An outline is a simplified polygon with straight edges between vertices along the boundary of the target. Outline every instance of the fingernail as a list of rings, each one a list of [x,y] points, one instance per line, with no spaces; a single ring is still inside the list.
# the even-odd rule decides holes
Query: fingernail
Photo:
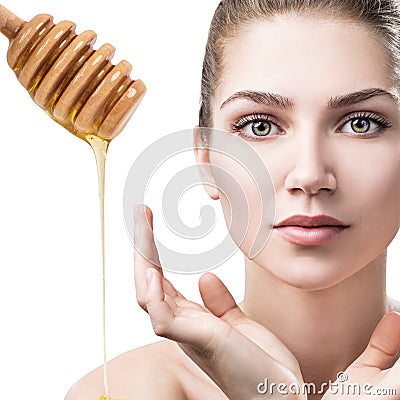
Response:
[[[148,269],[147,271],[146,269],[146,281],[148,285],[149,285],[152,279],[153,275],[152,271],[150,270],[152,269]]]

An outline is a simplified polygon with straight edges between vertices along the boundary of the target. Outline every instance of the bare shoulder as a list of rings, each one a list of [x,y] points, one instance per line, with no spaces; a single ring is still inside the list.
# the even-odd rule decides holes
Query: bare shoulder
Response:
[[[118,399],[130,399],[139,398],[143,400],[169,399],[174,400],[202,400],[207,397],[216,400],[228,400],[226,396],[204,371],[191,360],[175,342],[168,340],[162,340],[126,352],[108,362],[107,367],[110,397]],[[83,377],[71,387],[64,400],[99,400],[104,391],[103,367],[100,366]]]
[[[164,399],[188,400],[177,378],[177,351],[179,347],[173,343],[166,340],[157,342],[142,346],[126,352],[111,360],[107,364],[107,370],[110,398],[129,399],[139,398],[143,400]],[[100,366],[87,374],[74,384],[66,395],[65,400],[99,400],[104,391],[104,377],[103,366]]]
[[[400,301],[388,296],[387,297],[388,309],[389,313],[391,311],[396,311],[400,313]]]

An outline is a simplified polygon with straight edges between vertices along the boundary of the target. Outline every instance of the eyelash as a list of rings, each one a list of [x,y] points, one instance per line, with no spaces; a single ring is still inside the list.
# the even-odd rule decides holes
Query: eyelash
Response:
[[[270,116],[266,114],[251,114],[241,118],[234,123],[230,124],[231,131],[234,133],[238,133],[245,138],[250,141],[263,141],[265,137],[268,137],[268,135],[264,136],[264,138],[257,139],[253,137],[243,134],[242,129],[250,123],[261,122],[268,122],[273,124],[277,126],[281,129],[280,125],[275,119]],[[371,134],[358,134],[358,136],[367,137],[378,134],[382,134],[385,130],[391,127],[393,125],[391,123],[381,116],[373,113],[367,112],[358,112],[350,115],[346,119],[341,125],[342,126],[348,122],[355,119],[368,119],[372,121],[378,125],[378,128]],[[357,132],[353,134],[357,136]]]

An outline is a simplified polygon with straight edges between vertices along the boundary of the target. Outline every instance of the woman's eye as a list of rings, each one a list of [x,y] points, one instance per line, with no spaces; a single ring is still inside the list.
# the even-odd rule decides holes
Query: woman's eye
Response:
[[[250,125],[252,133],[253,133],[257,136],[265,136],[269,134],[271,130],[271,123],[267,121],[258,121],[260,122],[255,122]]]
[[[252,141],[261,140],[265,137],[273,136],[280,133],[281,129],[273,122],[265,117],[256,116],[250,115],[252,116],[245,117],[241,119],[236,123],[231,125],[232,132],[238,132],[240,137],[241,136],[248,140]]]
[[[361,134],[369,133],[372,124],[373,131],[377,130],[380,126],[375,122],[368,118],[353,118],[346,123],[342,126],[344,127],[348,126],[349,130],[343,132]]]
[[[370,136],[382,133],[386,129],[391,128],[391,123],[383,118],[379,116],[358,115],[351,118],[345,123],[342,126],[341,132],[348,133],[357,136],[357,135]]]

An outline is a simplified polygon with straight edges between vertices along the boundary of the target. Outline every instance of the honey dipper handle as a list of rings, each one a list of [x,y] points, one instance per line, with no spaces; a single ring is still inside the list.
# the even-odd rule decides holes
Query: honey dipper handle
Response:
[[[0,31],[9,39],[14,38],[18,32],[22,27],[25,23],[25,21],[21,19],[0,4]]]

